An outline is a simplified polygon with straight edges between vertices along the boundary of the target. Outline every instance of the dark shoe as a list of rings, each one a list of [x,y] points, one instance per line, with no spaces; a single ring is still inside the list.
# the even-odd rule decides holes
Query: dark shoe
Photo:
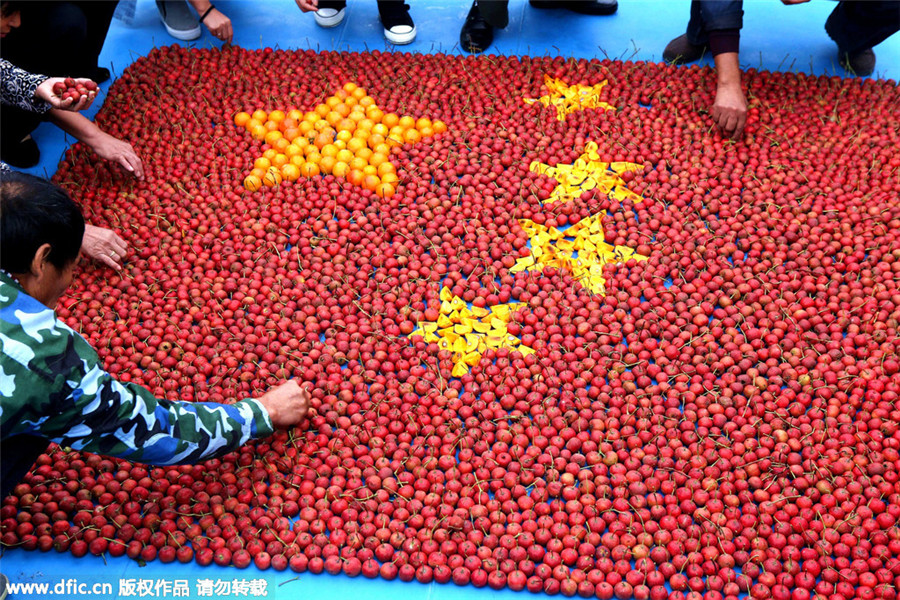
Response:
[[[40,152],[36,143],[30,135],[20,141],[16,142],[5,142],[0,150],[0,160],[14,167],[21,168],[31,168],[38,164],[40,157]]]
[[[617,10],[618,5],[616,0],[530,0],[531,7],[542,9],[565,9],[580,14],[605,16],[614,14]]]
[[[472,7],[460,32],[460,42],[463,49],[467,52],[475,54],[480,53],[487,49],[493,41],[493,28],[483,17],[478,8],[477,3],[473,3]]]
[[[157,0],[156,3],[160,18],[169,34],[176,39],[183,41],[191,41],[199,38],[202,32],[198,18],[188,6],[186,0]]]
[[[409,13],[409,6],[404,2],[391,1],[387,2],[378,2],[379,15],[384,29],[384,37],[391,43],[397,45],[403,45],[408,44],[414,41],[416,36],[416,29],[413,21]]]
[[[876,57],[873,50],[869,48],[851,55],[840,50],[838,52],[840,65],[849,73],[853,75],[862,77],[871,75],[874,71],[876,61]]]
[[[669,42],[663,53],[663,60],[668,63],[678,65],[694,62],[710,50],[708,45],[696,45],[689,42],[687,38],[687,34],[683,34]]]

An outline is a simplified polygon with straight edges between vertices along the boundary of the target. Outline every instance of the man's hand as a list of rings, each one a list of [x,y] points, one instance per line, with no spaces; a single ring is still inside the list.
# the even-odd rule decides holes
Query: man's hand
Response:
[[[747,120],[748,106],[741,88],[741,74],[738,52],[725,52],[714,56],[717,75],[717,89],[715,101],[710,110],[711,116],[724,135],[732,139],[737,139],[742,133]]]
[[[229,44],[233,41],[233,29],[231,20],[219,10],[214,8],[203,21],[213,36]]]
[[[724,135],[732,139],[736,139],[740,137],[746,124],[748,111],[747,102],[739,85],[718,86],[715,101],[710,111],[713,119]]]
[[[82,245],[82,251],[86,256],[99,261],[117,270],[121,269],[121,261],[127,253],[127,243],[112,230],[85,224],[85,230]]]
[[[313,12],[318,10],[318,0],[295,0],[298,7],[304,12]]]
[[[120,164],[137,178],[142,180],[144,175],[142,162],[131,145],[108,134],[101,132],[103,134],[97,134],[96,139],[88,142],[91,147],[101,158],[118,162]]]
[[[310,406],[310,393],[298,385],[295,380],[290,380],[270,390],[257,399],[267,411],[274,427],[278,429],[284,429],[297,425],[305,419]]]
[[[809,0],[781,0],[784,5],[792,5],[809,2]]]
[[[76,112],[89,108],[97,94],[97,91],[91,91],[87,94],[82,96],[77,103],[71,98],[63,100],[53,92],[53,87],[56,83],[65,81],[65,78],[57,77],[51,77],[46,80],[37,87],[34,94],[35,98],[42,100],[50,104],[54,108]],[[75,79],[76,83],[84,84],[91,79]]]

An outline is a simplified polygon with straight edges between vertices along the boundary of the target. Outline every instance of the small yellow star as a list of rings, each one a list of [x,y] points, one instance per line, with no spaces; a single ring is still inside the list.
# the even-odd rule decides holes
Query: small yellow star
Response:
[[[630,259],[643,260],[648,258],[638,254],[632,249],[626,246],[617,246],[606,243],[602,225],[602,219],[605,213],[601,213],[582,220],[564,231],[551,227],[546,227],[527,220],[520,220],[520,225],[531,238],[531,252],[530,256],[519,259],[509,272],[514,272],[551,267],[568,270],[585,288],[596,294],[605,295],[605,280],[603,276],[603,266],[610,263],[624,263]]]
[[[460,377],[468,372],[470,367],[478,363],[483,353],[489,349],[509,348],[525,355],[534,353],[534,350],[521,344],[521,340],[508,332],[507,326],[513,313],[526,304],[512,303],[486,308],[475,307],[469,308],[464,300],[454,296],[447,288],[443,288],[440,295],[441,301],[440,313],[436,322],[423,322],[407,337],[421,336],[426,343],[436,342],[440,349],[452,352],[453,369],[452,376]]]
[[[572,165],[558,165],[554,167],[537,161],[531,163],[529,170],[555,179],[559,183],[546,202],[569,202],[579,197],[583,192],[598,189],[611,199],[621,201],[629,198],[635,203],[641,202],[643,198],[630,190],[621,175],[629,171],[642,171],[644,167],[636,163],[622,162],[607,163],[600,161],[597,143],[589,142],[581,156]]]
[[[545,76],[545,84],[550,93],[539,98],[527,98],[523,100],[528,104],[539,102],[545,106],[555,106],[557,110],[557,118],[562,121],[567,114],[580,110],[595,108],[601,108],[606,110],[615,109],[612,105],[600,100],[600,94],[607,81],[590,86],[576,84],[571,86],[560,80]]]

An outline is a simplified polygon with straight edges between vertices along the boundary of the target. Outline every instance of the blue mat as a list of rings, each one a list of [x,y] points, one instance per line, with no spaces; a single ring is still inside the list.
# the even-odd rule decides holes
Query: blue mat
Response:
[[[329,599],[333,598],[390,599],[396,594],[411,599],[513,598],[517,593],[450,585],[407,583],[336,576],[226,568],[153,562],[143,567],[128,558],[92,557],[74,559],[70,554],[6,551],[0,560],[0,569],[15,583],[49,584],[49,590],[12,594],[11,598],[175,598],[245,597]],[[617,14],[610,17],[579,16],[564,11],[532,9],[525,0],[511,0],[509,27],[498,32],[490,53],[658,61],[667,42],[683,32],[688,19],[688,0],[622,0]],[[236,44],[250,49],[263,47],[361,51],[390,48],[384,40],[374,0],[351,0],[345,22],[335,29],[318,29],[311,14],[302,14],[291,0],[268,0],[264,2],[216,2],[233,21]],[[835,46],[824,31],[824,22],[835,3],[820,0],[793,7],[774,2],[746,2],[741,61],[745,67],[819,74],[844,74],[836,64]],[[140,0],[130,25],[115,19],[100,58],[100,64],[109,67],[116,77],[132,62],[156,46],[175,43],[162,26],[153,1]],[[419,37],[402,52],[460,54],[457,35],[470,6],[467,1],[438,0],[434,1],[410,1]],[[42,149],[42,162],[30,172],[51,177],[70,140],[55,126],[43,124],[34,135]],[[900,80],[900,36],[895,35],[875,49],[878,57],[876,76]],[[202,47],[219,45],[205,30],[202,37],[191,45]],[[98,101],[88,116],[100,108]]]

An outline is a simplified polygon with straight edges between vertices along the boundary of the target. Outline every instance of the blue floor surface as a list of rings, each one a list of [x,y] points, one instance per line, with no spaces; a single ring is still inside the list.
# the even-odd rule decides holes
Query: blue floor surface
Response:
[[[339,576],[281,573],[272,571],[153,563],[143,567],[126,558],[90,557],[75,559],[68,554],[13,551],[7,551],[0,560],[0,569],[15,583],[50,583],[49,593],[13,594],[11,598],[175,598],[244,597],[377,600],[392,598],[453,600],[520,597],[517,593],[448,585],[391,582]],[[509,27],[498,32],[489,53],[586,58],[605,57],[627,60],[659,61],[666,42],[684,32],[689,10],[689,0],[620,0],[619,12],[609,17],[580,16],[560,10],[540,10],[529,7],[526,0],[511,0]],[[818,74],[844,74],[836,64],[836,49],[824,30],[824,22],[836,3],[822,0],[787,7],[773,0],[746,2],[740,61],[744,67]],[[351,0],[344,23],[333,29],[318,29],[311,14],[302,14],[291,0],[228,2],[219,0],[215,3],[233,20],[236,44],[248,48],[264,47],[363,51],[371,49],[390,49],[383,38],[374,0]],[[116,75],[155,46],[177,43],[164,30],[152,0],[139,0],[131,25],[115,19],[99,61]],[[411,13],[418,27],[417,41],[398,50],[415,53],[461,53],[458,42],[459,29],[470,7],[466,0],[411,0]],[[30,172],[51,177],[69,141],[60,130],[46,123],[34,134],[42,150],[42,162]],[[878,59],[875,76],[900,81],[900,35],[895,35],[875,49]],[[112,593],[80,594],[64,586],[68,578],[84,584],[111,584]],[[204,579],[210,583],[240,581],[239,588],[205,592]],[[190,45],[204,47],[219,45],[205,30],[201,38]],[[266,596],[254,596],[260,589],[248,587],[252,579],[266,580]],[[175,595],[175,580],[187,581],[188,596]],[[95,113],[102,101],[101,96],[87,116]],[[54,585],[62,583],[59,594],[52,594]],[[138,585],[152,585],[151,594]]]

